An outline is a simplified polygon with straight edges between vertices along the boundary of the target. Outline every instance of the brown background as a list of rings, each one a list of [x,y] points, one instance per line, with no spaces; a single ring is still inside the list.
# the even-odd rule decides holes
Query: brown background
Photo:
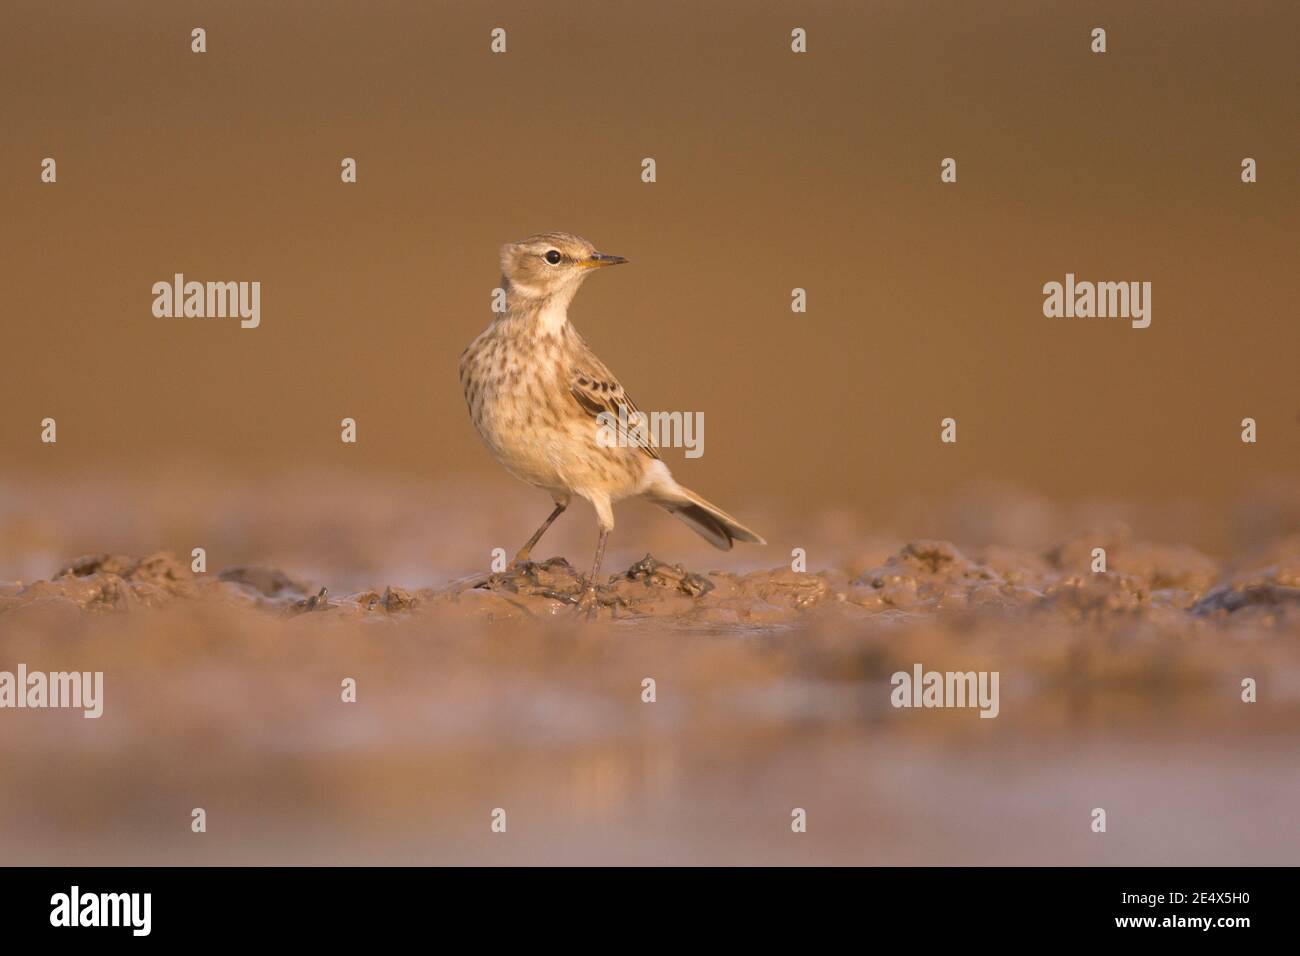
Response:
[[[501,474],[472,433],[455,376],[457,354],[487,322],[499,243],[547,228],[575,231],[633,264],[593,279],[576,300],[573,319],[644,408],[705,412],[706,456],[677,466],[678,478],[739,513],[746,501],[778,502],[793,515],[834,505],[882,521],[906,498],[944,499],[981,482],[1005,482],[1053,499],[1187,500],[1211,511],[1300,466],[1294,294],[1300,139],[1294,42],[1300,14],[1293,3],[878,4],[43,3],[10,0],[1,37],[4,344],[0,395],[0,477],[45,483],[101,475],[134,476],[179,460],[195,472],[263,475],[290,466],[432,480]],[[153,318],[151,284],[177,272],[197,280],[261,280],[262,328],[242,331],[236,322]],[[1153,325],[1043,318],[1041,286],[1070,270],[1083,279],[1152,281]],[[1260,445],[1242,445],[1238,423],[1247,414],[1260,421]],[[939,444],[939,419],[959,419],[959,445]],[[341,417],[360,421],[360,445],[339,443]],[[1110,53],[1089,53],[1089,29],[1108,28]],[[939,160],[957,157],[959,184],[940,185]],[[808,28],[810,53],[789,53],[789,30]],[[341,157],[359,160],[359,184],[339,183]],[[509,53],[489,54],[489,30],[509,30]],[[38,442],[45,415],[59,420],[58,446]],[[1259,184],[1239,182],[1241,157],[1259,160]],[[791,287],[808,288],[809,313],[790,314]],[[58,185],[38,181],[42,157],[58,159]],[[659,182],[639,182],[643,156],[657,158]],[[191,54],[189,31],[207,28],[208,53]]]
[[[0,716],[0,855],[33,864],[495,863],[1288,864],[1298,856],[1300,653],[1292,595],[1300,577],[1295,298],[1299,139],[1294,2],[1186,2],[524,3],[6,2],[0,5],[0,667],[105,672],[105,717],[26,709]],[[645,409],[706,412],[705,458],[668,457],[682,480],[759,528],[773,543],[721,554],[649,506],[621,508],[604,571],[614,576],[648,551],[692,570],[768,568],[690,605],[672,596],[604,629],[509,615],[513,601],[483,589],[415,590],[486,569],[491,547],[517,548],[550,504],[497,468],[472,432],[455,377],[457,354],[488,320],[499,244],[540,229],[572,229],[633,263],[594,277],[575,302],[575,321]],[[913,667],[1000,672],[1001,716],[890,708],[890,672]],[[1153,282],[1154,325],[1043,318],[1041,288],[1065,276]],[[264,323],[153,318],[151,285],[180,270],[193,280],[261,280]],[[213,576],[243,562],[270,565],[328,591],[332,611],[288,616]],[[206,548],[210,573],[193,580],[164,560],[138,588],[109,573],[44,580],[81,552],[174,550],[183,569],[193,546]],[[777,607],[797,545],[833,595],[863,598],[882,565],[898,604]],[[595,524],[586,508],[556,524],[541,551],[589,567]],[[980,562],[919,566],[900,545],[917,536],[950,536]],[[1248,606],[1208,616],[1181,611],[1222,581]],[[410,612],[360,611],[390,584],[411,588],[422,603]],[[1078,532],[1052,563],[1031,549],[1062,532]],[[1116,574],[1077,574],[1102,544]],[[1132,519],[1133,545],[1101,526],[1106,514]],[[940,445],[939,419],[959,418],[960,443]],[[360,445],[339,442],[341,417],[360,420]],[[809,29],[810,54],[788,52],[792,26]],[[359,159],[360,183],[339,183],[340,157]],[[1088,32],[1107,26],[1111,52],[1090,54]],[[509,28],[509,53],[488,53],[489,30]],[[487,829],[496,806],[509,808],[508,839]],[[791,287],[809,289],[810,313],[789,313]],[[1260,420],[1260,445],[1238,441],[1245,415]],[[959,159],[959,184],[939,184],[942,157]],[[1240,703],[1241,675],[1259,679],[1259,703]],[[358,704],[339,703],[341,676],[357,676]],[[1239,182],[1241,157],[1259,160],[1261,183]],[[1108,808],[1111,833],[1090,833],[1093,806]],[[58,185],[39,183],[42,157],[59,160]],[[59,444],[39,443],[39,422],[58,418]],[[658,159],[659,183],[639,182],[641,157]],[[789,832],[793,806],[809,809],[809,833]],[[210,833],[190,833],[192,807],[208,809]],[[193,26],[208,28],[209,53],[189,52]],[[659,681],[655,706],[640,702],[644,676]],[[1209,561],[1178,544],[1224,548]]]

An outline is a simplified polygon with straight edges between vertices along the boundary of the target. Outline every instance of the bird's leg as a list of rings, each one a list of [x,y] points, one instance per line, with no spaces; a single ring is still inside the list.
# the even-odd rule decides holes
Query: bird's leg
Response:
[[[568,501],[557,502],[555,509],[536,531],[527,542],[517,553],[514,559],[514,564],[519,565],[528,563],[531,551],[551,525],[566,509]]]
[[[598,589],[597,579],[610,529],[601,527],[593,567],[584,592],[578,603],[578,611],[593,615],[598,608]]]

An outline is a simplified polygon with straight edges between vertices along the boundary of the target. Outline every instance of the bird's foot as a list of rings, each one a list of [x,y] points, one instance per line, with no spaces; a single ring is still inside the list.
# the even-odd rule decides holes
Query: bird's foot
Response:
[[[522,577],[526,577],[541,566],[532,560],[528,551],[520,551],[502,571],[492,573],[490,580],[500,581],[507,580],[517,580]]]
[[[600,601],[596,585],[592,582],[585,589],[575,606],[575,613],[581,617],[585,617],[590,620],[596,618],[600,605]]]

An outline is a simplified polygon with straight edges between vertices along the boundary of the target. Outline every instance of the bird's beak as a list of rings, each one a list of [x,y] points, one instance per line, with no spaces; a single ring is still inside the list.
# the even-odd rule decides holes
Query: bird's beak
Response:
[[[628,260],[621,256],[598,253],[593,253],[589,259],[577,263],[584,268],[596,268],[626,263]]]

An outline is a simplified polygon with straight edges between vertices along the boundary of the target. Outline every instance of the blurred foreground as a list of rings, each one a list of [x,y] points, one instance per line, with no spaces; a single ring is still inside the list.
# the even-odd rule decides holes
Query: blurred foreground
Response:
[[[421,569],[414,549],[406,579],[362,578],[386,539],[404,540],[398,523],[284,509],[211,532],[206,541],[321,542],[289,566],[218,561],[230,549],[211,543],[208,574],[191,575],[188,554],[64,556],[36,580],[0,582],[0,669],[104,671],[104,717],[87,721],[79,711],[0,710],[0,858],[6,863],[462,863],[1293,864],[1300,855],[1300,536],[1280,523],[1229,558],[1140,540],[1119,523],[1028,547],[1025,528],[993,514],[1021,543],[865,540],[855,548],[828,520],[809,550],[809,573],[754,568],[754,553],[691,552],[689,533],[666,519],[628,519],[595,622],[573,616],[578,579],[562,559],[494,575],[484,567],[489,546],[514,549],[531,528],[527,497],[508,507],[429,510],[388,495],[378,507],[440,523],[439,554],[472,549],[478,562]],[[997,670],[1001,675],[1000,715],[890,707],[890,675],[920,662],[927,670]],[[124,532],[77,522],[74,504],[44,526],[10,511],[0,528],[8,562],[33,562],[44,548],[149,535],[139,502],[117,515]],[[537,549],[586,568],[589,529],[581,520]],[[1107,809],[1108,833],[1090,832],[1092,808]],[[660,556],[688,554],[687,567],[644,557],[646,544]],[[207,833],[190,832],[192,808],[207,810]],[[1091,572],[1092,548],[1107,549],[1108,572]],[[1258,681],[1259,702],[1240,701],[1244,677]],[[790,832],[794,807],[807,810],[807,833]],[[358,702],[341,702],[341,682],[355,677]],[[496,807],[508,812],[507,833],[489,830]],[[655,679],[656,702],[642,702],[644,678]],[[466,522],[501,523],[468,535]],[[786,545],[758,556],[773,565]]]

